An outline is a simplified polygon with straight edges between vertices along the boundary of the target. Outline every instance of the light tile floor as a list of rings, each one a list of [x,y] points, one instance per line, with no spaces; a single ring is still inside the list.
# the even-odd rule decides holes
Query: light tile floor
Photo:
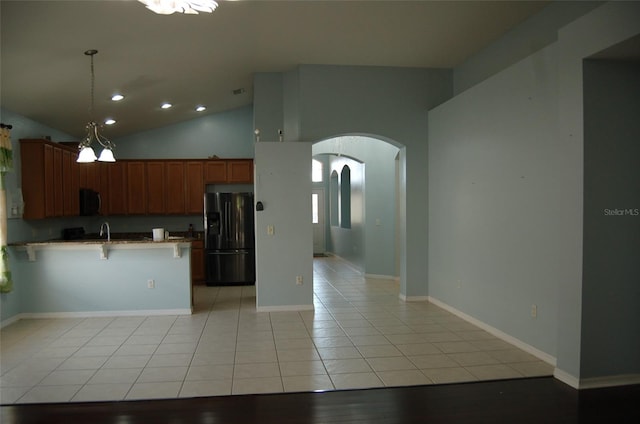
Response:
[[[255,309],[255,287],[195,287],[195,313],[190,316],[151,316],[21,320],[1,330],[0,387],[2,404],[142,399],[326,390],[431,384],[550,375],[554,372],[551,366],[436,306],[425,302],[401,302],[398,297],[398,284],[394,281],[365,278],[348,264],[336,258],[316,258],[314,262],[314,311],[257,313]]]

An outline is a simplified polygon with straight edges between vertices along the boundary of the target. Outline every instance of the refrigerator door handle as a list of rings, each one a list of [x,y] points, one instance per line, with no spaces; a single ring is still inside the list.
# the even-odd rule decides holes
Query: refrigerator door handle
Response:
[[[231,227],[231,215],[230,217],[231,211],[231,206],[230,202],[225,202],[225,227],[227,240],[231,239],[230,225]]]

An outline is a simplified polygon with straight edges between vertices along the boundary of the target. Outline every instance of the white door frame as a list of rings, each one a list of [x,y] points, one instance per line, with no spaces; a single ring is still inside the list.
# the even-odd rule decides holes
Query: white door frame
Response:
[[[324,254],[326,251],[326,243],[325,238],[326,228],[325,223],[324,192],[324,188],[314,188],[312,191],[312,196],[317,194],[318,204],[318,223],[312,223],[313,227],[313,254]]]

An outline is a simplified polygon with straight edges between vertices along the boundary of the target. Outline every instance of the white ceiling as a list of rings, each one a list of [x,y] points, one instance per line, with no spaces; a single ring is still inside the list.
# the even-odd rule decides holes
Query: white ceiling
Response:
[[[498,37],[544,7],[544,1],[291,1],[245,0],[220,2],[220,7],[212,14],[163,16],[154,14],[136,0],[32,1],[0,0],[1,24],[1,106],[78,137],[82,135],[88,118],[90,81],[88,49],[95,49],[96,91],[95,119],[114,117],[118,122],[104,131],[111,138],[200,117],[192,108],[201,103],[208,106],[206,113],[214,113],[252,104],[252,76],[257,72],[278,72],[288,70],[300,64],[326,64],[413,67],[454,67]],[[118,90],[127,97],[120,103],[110,102],[109,97]],[[176,106],[169,110],[160,110],[159,104],[168,100]],[[244,94],[234,95],[232,90],[244,87]]]

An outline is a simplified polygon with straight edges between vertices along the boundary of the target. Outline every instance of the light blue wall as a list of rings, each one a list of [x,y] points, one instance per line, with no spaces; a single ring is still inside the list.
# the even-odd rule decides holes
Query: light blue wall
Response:
[[[590,61],[584,62],[585,170],[583,293],[582,349],[581,378],[591,378],[612,375],[640,374],[640,252],[640,120],[640,64],[609,61]],[[623,215],[617,215],[606,210],[617,210]]]
[[[451,70],[371,67],[303,65],[297,68],[298,78],[295,84],[287,85],[286,96],[297,96],[288,105],[297,104],[297,110],[289,106],[284,119],[286,128],[297,128],[300,141],[316,141],[347,134],[374,135],[379,138],[393,142],[396,146],[407,145],[408,154],[402,156],[403,160],[402,168],[400,201],[405,203],[401,229],[407,228],[411,231],[402,231],[400,244],[402,261],[400,273],[402,295],[411,296],[426,296],[427,250],[424,242],[427,232],[427,193],[425,189],[427,175],[424,166],[427,160],[427,135],[426,110],[446,100],[451,95]],[[261,102],[271,103],[269,99],[262,99],[256,96],[256,122],[262,122],[262,117],[257,115],[262,108]],[[254,84],[268,83],[263,79],[257,77]]]
[[[11,135],[14,165],[14,171],[6,173],[5,180],[5,187],[7,191],[7,197],[10,203],[11,197],[16,195],[21,187],[21,160],[19,139],[26,138],[42,138],[49,135],[53,141],[74,141],[74,137],[51,128],[18,114],[0,107],[0,121],[6,124],[12,125]],[[59,236],[63,227],[70,226],[72,220],[64,220],[53,219],[34,221],[25,221],[21,219],[8,219],[7,226],[7,239],[9,243],[30,240],[43,240]],[[14,291],[7,294],[0,294],[1,309],[0,318],[3,321],[16,315],[21,312],[21,300],[24,296],[24,290],[21,280],[14,275]],[[13,260],[10,256],[9,261],[9,266],[13,269]]]
[[[566,225],[581,211],[565,199],[565,193],[577,190],[572,180],[564,177],[568,152],[559,145],[556,136],[556,50],[552,45],[488,79],[429,112],[429,286],[431,296],[464,312],[553,356],[556,352],[557,286],[563,283],[562,276],[571,271],[562,259],[580,230]],[[531,305],[537,305],[538,317],[531,319]]]
[[[284,128],[283,96],[284,96],[283,83],[283,73],[258,73],[254,75],[254,83],[253,126],[252,131],[255,129],[259,130],[261,139],[265,141],[278,141],[278,136],[277,130]]]
[[[584,130],[585,126],[583,103],[583,60],[588,57],[618,43],[640,34],[640,2],[609,2],[573,22],[560,30],[558,40],[558,140],[571,154],[566,169],[572,169],[577,166],[582,170],[584,157]],[[582,269],[583,241],[581,236],[574,241],[574,246],[564,254],[564,261],[577,270],[564,277],[564,283],[557,289],[559,293],[557,367],[556,375],[573,385],[579,385],[581,376],[581,342],[583,310],[581,301],[583,280]],[[564,193],[576,207],[582,209],[584,200],[583,195],[583,172],[566,175],[575,180],[577,191]],[[583,216],[581,212],[567,225],[576,226],[582,231],[583,225]]]
[[[538,13],[514,28],[502,37],[468,58],[460,65],[454,69],[454,94],[458,94],[506,68],[518,62],[533,53],[557,41],[559,29],[604,3],[604,1],[561,1],[550,3]]]
[[[363,257],[357,262],[362,264],[362,270],[367,274],[390,276],[396,276],[396,248],[395,244],[396,228],[396,159],[399,149],[391,144],[374,138],[357,136],[344,136],[323,141],[313,144],[313,154],[339,153],[356,159],[364,164],[364,224],[363,228],[364,244],[362,251]],[[326,203],[328,207],[329,200],[327,188]]]
[[[600,327],[585,328],[588,302],[593,301],[591,288],[583,285],[588,279],[583,274],[583,197],[585,128],[589,127],[583,116],[583,59],[640,33],[640,3],[610,2],[584,15],[559,30],[556,42],[464,92],[429,113],[429,172],[430,180],[429,291],[431,295],[557,358],[556,376],[577,388],[589,374],[581,375],[581,361],[598,356],[597,361],[612,361],[586,349],[590,349],[582,337],[599,337]],[[597,316],[615,313],[616,306],[599,302]],[[531,304],[538,304],[538,319],[529,317]],[[635,331],[636,327],[624,327],[625,338]],[[626,370],[637,372],[637,359]],[[627,269],[626,275],[635,275],[633,270]],[[601,362],[595,368],[605,367]]]
[[[183,248],[181,258],[173,258],[173,249],[167,244],[167,249],[129,250],[108,250],[108,260],[99,259],[98,249],[83,247],[79,250],[37,250],[35,262],[28,262],[26,252],[11,248],[12,270],[14,277],[21,287],[21,312],[34,314],[55,313],[126,311],[136,313],[163,310],[181,310],[188,313],[191,306],[190,248]],[[147,279],[155,280],[155,289],[147,288]]]
[[[185,122],[142,132],[112,140],[116,143],[116,158],[125,159],[206,158],[216,155],[221,158],[253,158],[253,144],[254,140],[252,129],[253,113],[251,105],[225,112],[208,115]]]
[[[256,142],[255,171],[255,202],[262,201],[265,210],[256,212],[256,300],[259,310],[313,309],[313,242],[311,216],[311,143],[277,142]],[[296,285],[296,276],[303,276],[303,285]],[[273,226],[274,230],[273,236],[267,233],[267,226]]]

